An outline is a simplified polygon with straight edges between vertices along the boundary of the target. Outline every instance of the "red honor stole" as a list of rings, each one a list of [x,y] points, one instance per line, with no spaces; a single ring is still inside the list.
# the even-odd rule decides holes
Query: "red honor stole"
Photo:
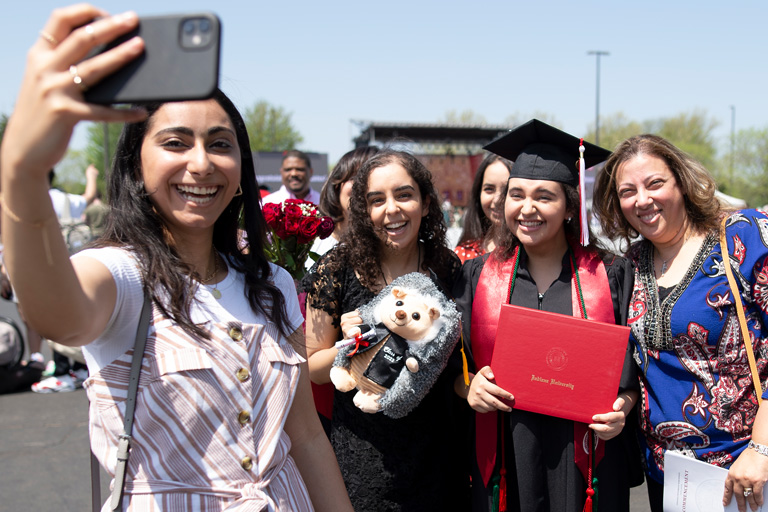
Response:
[[[519,245],[508,260],[500,263],[492,254],[487,260],[481,272],[472,306],[471,325],[471,347],[477,370],[491,364],[501,305],[509,301],[513,276],[519,255]],[[586,250],[578,244],[574,244],[573,251],[578,271],[574,270],[571,281],[573,316],[584,317],[579,298],[579,287],[589,319],[614,324],[615,320],[611,293],[605,268],[601,258],[597,253]],[[497,412],[485,413],[476,413],[476,455],[484,485],[489,483],[496,461],[497,449]],[[586,481],[590,480],[588,428],[586,424],[574,422],[574,436],[575,460]],[[599,443],[595,448],[596,467],[604,452],[604,443]]]

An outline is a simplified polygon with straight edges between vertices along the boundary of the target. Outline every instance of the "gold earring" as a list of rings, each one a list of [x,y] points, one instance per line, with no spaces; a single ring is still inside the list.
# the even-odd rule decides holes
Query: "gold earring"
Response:
[[[236,192],[233,197],[238,197],[243,195],[242,185],[238,185],[238,188]]]

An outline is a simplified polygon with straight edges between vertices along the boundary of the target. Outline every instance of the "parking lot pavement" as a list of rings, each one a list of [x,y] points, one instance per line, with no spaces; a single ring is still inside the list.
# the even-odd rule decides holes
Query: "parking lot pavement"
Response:
[[[0,499],[0,509],[7,512],[26,511],[46,512],[75,511],[91,511],[90,456],[87,425],[88,405],[85,391],[79,390],[67,393],[39,394],[28,392],[0,395]],[[102,497],[106,500],[110,480],[102,469],[101,474]]]
[[[91,510],[90,457],[87,426],[88,404],[85,391],[80,390],[67,393],[37,394],[30,391],[0,396],[0,509],[4,512],[85,512]],[[631,490],[631,512],[650,512],[644,485]],[[0,300],[0,314],[17,320],[18,316],[12,303]],[[110,477],[100,469],[102,502],[108,498]],[[48,348],[44,345],[43,352],[48,357]]]

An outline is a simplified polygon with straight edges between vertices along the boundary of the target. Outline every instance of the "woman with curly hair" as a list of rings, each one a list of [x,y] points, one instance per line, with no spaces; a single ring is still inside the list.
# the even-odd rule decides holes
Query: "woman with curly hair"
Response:
[[[765,383],[768,378],[768,285],[768,218],[764,212],[750,209],[726,213],[715,196],[716,184],[704,167],[667,140],[647,133],[621,142],[596,179],[593,208],[607,237],[629,244],[628,256],[635,265],[635,281],[628,321],[640,380],[642,402],[638,408],[651,509],[659,512],[663,509],[664,454],[671,450],[728,469],[723,499],[725,505],[735,497],[739,510],[755,509],[765,501],[765,484],[768,479],[768,406],[760,404],[752,379]],[[745,342],[724,265],[730,265],[738,285],[757,362],[752,377]],[[723,228],[727,247],[720,245]]]
[[[379,147],[373,146],[358,147],[344,154],[334,167],[321,189],[318,207],[323,214],[330,217],[334,223],[334,230],[330,236],[324,239],[317,238],[311,248],[311,252],[321,256],[336,245],[347,228],[349,213],[349,205],[354,177],[366,160],[379,151]],[[315,262],[312,258],[308,258],[306,264],[306,270],[310,269]]]
[[[495,243],[491,228],[503,222],[503,208],[498,208],[502,190],[506,186],[513,162],[489,152],[478,167],[471,190],[470,202],[463,220],[463,229],[455,250],[462,262],[493,251]]]
[[[439,201],[428,170],[412,154],[384,149],[366,161],[355,178],[350,201],[349,225],[339,244],[322,258],[302,283],[308,289],[306,330],[311,378],[316,383],[328,383],[331,365],[337,354],[334,344],[362,322],[356,309],[370,300],[397,277],[414,272],[430,275],[445,289],[449,290],[460,267],[459,259],[445,245],[445,227]],[[355,510],[462,510],[468,495],[468,476],[464,472],[464,459],[456,452],[466,445],[458,433],[460,419],[455,408],[461,405],[452,394],[453,372],[447,369],[419,406],[403,419],[393,419],[381,414],[365,414],[353,404],[354,392],[335,392],[331,438]]]

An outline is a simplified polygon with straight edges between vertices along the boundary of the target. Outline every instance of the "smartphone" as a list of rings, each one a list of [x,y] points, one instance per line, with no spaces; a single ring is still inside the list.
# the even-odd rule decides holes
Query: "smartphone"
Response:
[[[105,51],[137,35],[143,38],[145,46],[144,53],[98,83],[91,85],[84,95],[86,101],[99,104],[141,103],[159,101],[175,101],[205,99],[211,97],[218,86],[220,52],[221,22],[215,14],[204,13],[140,17],[138,28],[112,42],[95,49],[91,55]]]

